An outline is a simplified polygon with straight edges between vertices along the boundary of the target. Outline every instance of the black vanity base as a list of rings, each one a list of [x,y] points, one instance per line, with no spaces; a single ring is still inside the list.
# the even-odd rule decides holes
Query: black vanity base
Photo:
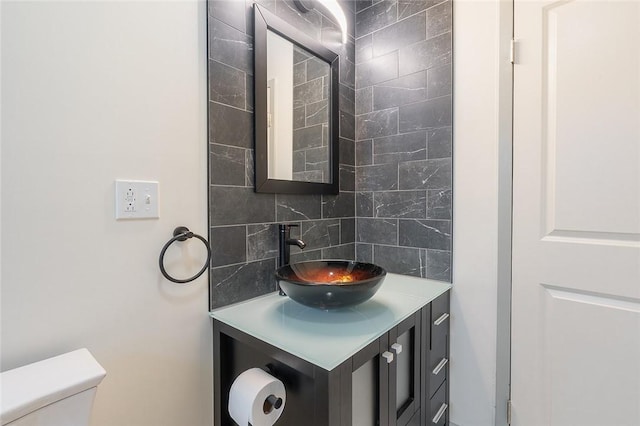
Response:
[[[330,371],[324,369],[264,342],[217,320],[213,321],[214,347],[214,426],[232,426],[236,424],[228,415],[228,396],[231,385],[237,376],[246,370],[256,367],[264,369],[284,383],[287,392],[284,412],[276,424],[284,426],[349,426],[359,424],[389,426],[448,425],[448,420],[449,292],[434,300]],[[395,355],[393,361],[387,362],[390,353]],[[398,353],[398,344],[403,347]]]

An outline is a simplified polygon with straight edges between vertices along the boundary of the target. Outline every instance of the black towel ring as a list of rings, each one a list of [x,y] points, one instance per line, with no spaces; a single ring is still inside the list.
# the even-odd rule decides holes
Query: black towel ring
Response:
[[[165,278],[175,283],[188,283],[198,278],[208,269],[211,257],[211,249],[207,240],[201,236],[190,231],[187,227],[179,226],[173,232],[173,238],[166,243],[160,252],[159,263],[160,270]],[[207,259],[205,264],[201,270],[197,274],[190,278],[186,279],[177,279],[169,275],[164,268],[164,255],[169,246],[176,241],[185,241],[193,237],[196,238],[203,242],[207,250]]]

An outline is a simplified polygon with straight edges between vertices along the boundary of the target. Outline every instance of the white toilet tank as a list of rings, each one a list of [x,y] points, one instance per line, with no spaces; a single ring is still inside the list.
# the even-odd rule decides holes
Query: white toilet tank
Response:
[[[52,358],[0,373],[0,425],[5,426],[88,426],[97,386],[107,373],[86,349],[81,349]]]

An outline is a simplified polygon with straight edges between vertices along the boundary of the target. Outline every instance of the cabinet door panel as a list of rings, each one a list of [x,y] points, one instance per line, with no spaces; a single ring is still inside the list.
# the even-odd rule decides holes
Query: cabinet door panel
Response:
[[[390,367],[390,393],[390,399],[389,403],[393,418],[389,420],[391,425],[406,426],[420,407],[420,363],[421,353],[419,341],[421,334],[421,313],[417,312],[390,331],[390,349],[396,355],[396,359]],[[398,345],[394,348],[394,344]]]
[[[378,356],[374,356],[352,373],[352,426],[374,426],[378,424],[379,401],[379,391]]]
[[[412,330],[408,330],[397,337],[397,342],[403,348],[402,352],[397,355],[396,364],[396,391],[395,406],[397,412],[401,412],[404,407],[412,402],[413,398],[413,364],[413,341]]]
[[[381,355],[388,346],[388,336],[385,334],[377,340],[368,345],[352,357],[351,361],[350,384],[350,392],[351,412],[349,417],[350,423],[345,424],[356,426],[377,426],[386,425],[388,420],[388,397],[389,393],[388,386],[388,365]],[[344,390],[348,388],[343,385]]]

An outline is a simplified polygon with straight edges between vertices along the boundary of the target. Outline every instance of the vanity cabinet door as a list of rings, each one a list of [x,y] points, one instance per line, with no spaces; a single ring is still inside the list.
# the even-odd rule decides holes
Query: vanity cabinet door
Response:
[[[386,361],[382,356],[388,345],[388,335],[386,334],[361,350],[351,358],[351,373],[344,393],[351,396],[348,418],[351,426],[381,426],[387,423],[380,419],[388,419],[388,385],[389,370]]]
[[[394,356],[393,362],[388,364],[389,370],[389,425],[407,426],[420,409],[420,391],[421,329],[421,312],[419,311],[389,331],[389,350]]]
[[[407,426],[419,421],[420,401],[421,319],[421,312],[417,312],[353,356],[351,360],[350,395],[351,426]]]

